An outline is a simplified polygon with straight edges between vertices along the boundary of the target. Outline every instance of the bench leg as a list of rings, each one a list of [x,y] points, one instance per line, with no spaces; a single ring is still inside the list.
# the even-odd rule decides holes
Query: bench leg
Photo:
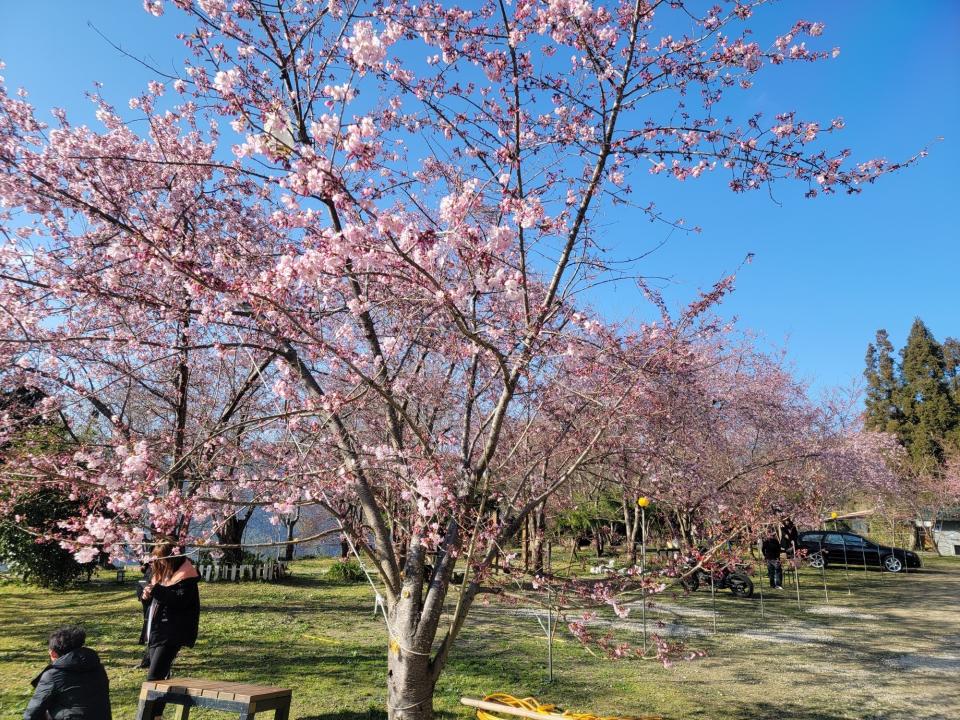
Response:
[[[275,710],[274,720],[288,720],[289,714],[289,704],[284,706],[280,707]]]
[[[154,720],[156,701],[141,699],[138,704],[138,709],[134,720]]]
[[[189,720],[190,707],[187,705],[177,705],[176,710],[174,716],[175,720]]]

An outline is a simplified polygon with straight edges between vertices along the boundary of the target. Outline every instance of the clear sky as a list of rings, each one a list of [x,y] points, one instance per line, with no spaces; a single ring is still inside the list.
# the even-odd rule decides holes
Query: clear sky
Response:
[[[636,201],[655,201],[667,214],[703,228],[701,235],[674,235],[640,268],[645,275],[670,277],[665,293],[675,306],[738,267],[748,252],[754,253],[753,263],[740,271],[736,290],[721,310],[777,347],[785,346],[797,372],[816,391],[861,377],[865,347],[879,327],[886,328],[899,348],[915,315],[922,317],[939,339],[960,335],[960,232],[958,228],[960,153],[960,2],[953,0],[806,0],[777,3],[757,14],[758,41],[770,40],[800,18],[827,23],[821,46],[842,48],[836,60],[775,69],[761,74],[753,91],[739,95],[739,118],[760,110],[767,116],[796,109],[799,118],[826,122],[840,115],[847,121],[841,140],[860,159],[881,156],[901,161],[927,146],[931,154],[918,165],[881,181],[858,195],[804,199],[802,188],[780,185],[773,198],[762,192],[733,196],[721,176],[682,183],[662,177],[638,178]],[[95,79],[105,84],[104,94],[119,106],[144,87],[150,72],[113,49],[88,23],[126,49],[165,68],[179,67],[184,50],[174,34],[186,26],[172,6],[161,20],[147,16],[138,0],[36,0],[29,2],[0,1],[0,54],[9,86],[25,86],[38,109],[62,105],[75,119],[89,113],[83,94]],[[668,236],[663,226],[612,220],[610,242],[623,256],[654,247]],[[592,300],[603,313],[619,318],[648,312],[633,285],[605,286]]]

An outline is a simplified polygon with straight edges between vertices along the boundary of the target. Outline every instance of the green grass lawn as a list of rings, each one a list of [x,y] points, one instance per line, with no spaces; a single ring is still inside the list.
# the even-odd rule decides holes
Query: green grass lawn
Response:
[[[495,691],[534,696],[571,709],[623,714],[658,713],[673,719],[791,718],[795,720],[929,720],[960,717],[960,563],[950,559],[926,558],[924,571],[901,577],[850,569],[849,580],[842,569],[827,569],[828,600],[818,572],[802,570],[800,608],[793,587],[779,593],[765,592],[762,618],[759,598],[738,601],[724,591],[713,602],[708,589],[688,596],[670,590],[658,597],[648,615],[649,627],[708,655],[667,669],[651,660],[612,661],[593,655],[561,630],[554,651],[555,682],[546,683],[546,641],[529,609],[503,604],[492,596],[477,606],[437,690],[437,711],[449,717],[469,717],[468,711],[457,703],[462,694],[477,697]],[[382,619],[375,618],[369,585],[333,583],[323,577],[329,560],[296,562],[293,577],[284,583],[202,584],[201,638],[194,649],[184,651],[174,673],[293,687],[293,719],[356,720],[384,717],[386,640]],[[0,584],[0,719],[19,718],[30,695],[29,679],[44,665],[46,634],[59,623],[82,622],[109,670],[115,718],[132,718],[144,671],[138,670],[140,613],[132,581],[120,586],[106,578],[60,593],[9,583]],[[639,605],[625,621],[603,612],[595,631],[642,643]],[[193,718],[227,717],[197,711]]]

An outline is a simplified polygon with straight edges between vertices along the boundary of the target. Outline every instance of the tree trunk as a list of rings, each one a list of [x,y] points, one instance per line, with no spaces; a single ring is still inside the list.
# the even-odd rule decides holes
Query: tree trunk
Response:
[[[602,557],[604,552],[603,529],[599,523],[594,526],[593,530],[594,540],[597,556],[598,559]]]
[[[677,522],[681,537],[686,549],[693,549],[695,546],[695,541],[692,529],[692,519],[689,513],[682,511],[676,511]]]
[[[633,505],[625,495],[622,499],[622,503],[626,533],[626,541],[628,546],[629,558],[629,564],[634,567],[637,563],[637,539],[640,520],[640,513],[631,505]]]
[[[492,571],[494,575],[498,574],[500,570],[500,556],[499,545],[494,552],[491,564]],[[500,520],[500,515],[499,508],[494,508],[492,512],[492,517],[494,526],[499,526]]]
[[[451,520],[441,550],[435,557],[429,584],[424,588],[426,577],[426,550],[419,540],[410,543],[402,588],[398,595],[388,601],[389,631],[387,693],[388,714],[389,720],[433,720],[433,697],[436,681],[446,663],[451,643],[455,640],[476,591],[476,585],[472,584],[463,598],[462,615],[455,619],[434,658],[430,658],[456,562],[456,554],[459,550],[459,527]]]
[[[529,515],[524,517],[521,533],[522,556],[524,572],[528,572],[530,567],[530,559],[529,526]]]
[[[217,539],[220,544],[237,546],[224,548],[222,562],[226,564],[240,564],[244,552],[241,546],[246,525],[252,513],[252,509],[246,516],[242,517],[237,513],[227,518],[216,532]]]
[[[409,643],[413,639],[401,636],[393,641],[388,649],[388,694],[387,699],[389,720],[432,720],[434,684],[429,657],[409,651]]]
[[[287,562],[294,560],[295,544],[293,543],[294,535],[294,530],[298,517],[284,522],[287,532],[286,543],[284,554],[284,558]]]

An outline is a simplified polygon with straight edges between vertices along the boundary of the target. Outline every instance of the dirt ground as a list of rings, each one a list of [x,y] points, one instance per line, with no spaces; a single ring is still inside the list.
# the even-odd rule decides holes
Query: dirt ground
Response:
[[[860,568],[829,568],[823,573],[808,568],[801,571],[799,607],[795,577],[788,577],[783,592],[764,588],[756,576],[757,592],[751,600],[736,599],[725,590],[712,598],[708,587],[688,596],[670,591],[656,597],[647,613],[647,629],[708,654],[704,659],[677,663],[670,669],[646,666],[629,682],[617,683],[612,669],[594,666],[625,697],[611,705],[629,710],[661,713],[665,718],[767,720],[960,720],[960,561],[930,557],[921,571],[898,576]],[[595,625],[613,628],[619,636],[633,636],[635,643],[642,640],[641,604],[635,601],[628,619],[603,619]],[[582,684],[585,689],[598,680],[596,674]]]
[[[689,614],[679,625],[695,646],[694,636],[713,640],[709,659],[679,669],[677,682],[695,681],[708,694],[722,695],[735,709],[731,717],[836,720],[849,717],[865,720],[944,720],[960,718],[960,563],[933,558],[918,572],[898,576],[860,568],[831,568],[820,574],[809,568],[800,576],[800,604],[797,600],[796,577],[788,578],[784,591],[769,590],[756,578],[758,592],[751,601],[736,600],[726,592],[717,594],[715,606],[708,592],[655,604],[652,615],[668,629],[680,612]],[[760,614],[760,591],[764,594],[762,618]],[[714,633],[714,610],[716,606],[717,629]],[[716,717],[717,708],[703,716]]]
[[[874,720],[943,720],[960,717],[960,566],[956,563],[928,562],[925,570],[902,577],[875,572],[828,570],[828,594],[824,597],[822,583],[818,586],[814,572],[801,578],[801,610],[797,610],[795,587],[764,597],[764,618],[748,627],[743,616],[722,618],[728,635],[721,643],[733,653],[724,652],[703,665],[711,671],[714,686],[737,682],[736,704],[742,708],[740,717],[776,717],[778,705],[784,718],[858,718]]]

